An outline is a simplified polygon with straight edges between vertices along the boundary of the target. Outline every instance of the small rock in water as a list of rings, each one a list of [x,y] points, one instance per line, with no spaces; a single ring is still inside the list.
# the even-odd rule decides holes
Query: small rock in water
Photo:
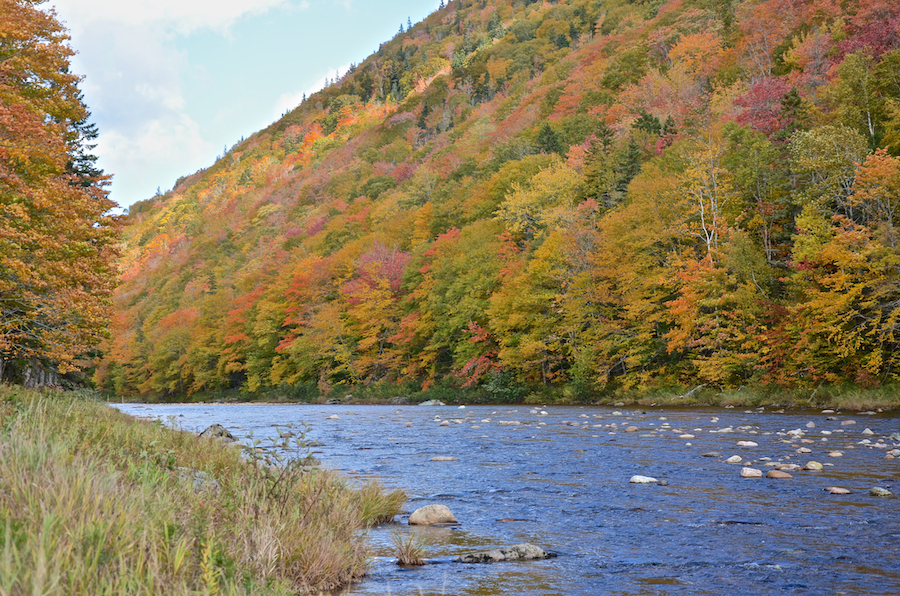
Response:
[[[446,426],[450,426],[450,422],[446,420],[439,422],[438,426],[442,426],[442,427]]]
[[[448,507],[437,504],[432,504],[416,509],[410,516],[408,521],[409,525],[457,524],[457,520]]]
[[[684,439],[691,439],[695,438],[695,435],[691,434],[685,434],[681,435],[677,438]]]
[[[802,448],[797,449],[796,453],[804,454],[807,453],[811,453],[812,451],[811,449],[804,447],[800,447]]]
[[[833,486],[831,487],[827,487],[824,489],[825,491],[835,495],[842,495],[851,494],[850,490],[840,487]]]
[[[659,482],[659,480],[655,478],[647,476],[639,475],[635,475],[630,478],[630,483],[643,484],[655,484]]]
[[[437,456],[430,459],[432,460],[430,461],[441,462],[458,461],[458,458],[449,456]]]
[[[831,451],[833,452],[829,452],[828,455],[830,457],[842,457],[843,455],[843,453],[839,451]]]
[[[870,428],[866,428],[860,433],[867,436],[871,436],[875,434]]]
[[[763,472],[759,469],[744,467],[740,473],[741,477],[746,478],[759,478],[763,476]]]
[[[464,563],[487,563],[505,561],[526,560],[545,559],[555,557],[555,553],[550,553],[539,547],[532,544],[519,544],[507,548],[487,551],[469,554],[458,557],[458,561]]]
[[[718,452],[713,451],[705,453],[700,456],[703,457],[710,457],[715,458],[722,457],[722,454]]]
[[[893,495],[890,491],[884,488],[880,487],[874,487],[870,489],[869,494],[876,497],[887,497]]]
[[[753,441],[739,441],[738,443],[737,441],[737,446],[742,447],[757,447],[758,445],[759,444]]]
[[[896,432],[889,435],[889,439],[892,441],[900,441],[900,432]]]
[[[669,484],[667,480],[661,479],[663,480],[660,480],[656,483],[660,486],[668,486]]]
[[[841,426],[846,426],[855,425],[857,421],[853,420],[846,420],[841,422]]]
[[[429,400],[418,404],[421,406],[444,406],[447,405],[443,402],[439,400]]]
[[[809,461],[803,468],[804,470],[815,471],[819,471],[823,470],[823,466],[821,463],[814,461]]]
[[[335,414],[330,416],[329,416],[325,419],[330,420],[338,420],[339,418],[339,416]]]
[[[635,432],[639,430],[637,426],[630,426],[625,429],[625,432]]]
[[[741,457],[742,456],[734,455],[725,460],[725,463],[732,464],[737,464],[742,462],[743,461]]]
[[[811,421],[806,424],[806,428],[815,428],[816,426],[814,422]]]
[[[770,470],[766,475],[767,478],[776,479],[790,479],[794,477],[790,474],[779,470]]]

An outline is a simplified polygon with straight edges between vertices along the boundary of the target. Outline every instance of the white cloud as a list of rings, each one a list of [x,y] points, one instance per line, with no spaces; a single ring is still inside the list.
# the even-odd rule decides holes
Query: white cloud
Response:
[[[125,24],[140,24],[145,26],[155,23],[161,24],[167,29],[183,34],[202,29],[222,30],[227,28],[243,15],[263,13],[277,6],[288,4],[288,0],[52,0],[63,20],[71,20],[73,27],[100,21],[109,21]]]
[[[177,177],[191,173],[210,164],[203,161],[204,157],[214,154],[216,148],[202,136],[199,126],[186,115],[177,114],[145,122],[135,129],[124,132],[113,130],[101,135],[98,141],[97,151],[103,158],[105,167],[114,172],[129,172],[126,180],[117,180],[114,186],[112,198],[118,200],[117,195],[122,194],[144,198],[152,196],[157,186],[162,186],[164,191],[173,185]],[[147,162],[169,164],[165,171],[155,170],[151,172],[144,171]],[[166,178],[161,183],[160,176]]]
[[[327,81],[331,81],[341,77],[348,72],[350,65],[348,64],[330,70],[316,81],[305,91],[291,92],[283,94],[277,99],[273,115],[278,118],[283,114],[297,107],[301,102],[304,95],[308,97],[314,93],[324,88]]]

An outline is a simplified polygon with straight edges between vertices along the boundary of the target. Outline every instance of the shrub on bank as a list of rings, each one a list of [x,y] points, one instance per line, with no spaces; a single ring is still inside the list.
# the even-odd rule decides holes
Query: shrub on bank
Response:
[[[94,399],[63,393],[37,393],[0,385],[0,593],[5,594],[291,594],[327,590],[350,582],[365,574],[367,552],[360,529],[394,518],[406,497],[400,491],[387,492],[378,484],[353,485],[332,471],[303,467],[299,459],[277,458],[267,463],[259,451],[246,458],[240,445],[231,445],[128,416]]]

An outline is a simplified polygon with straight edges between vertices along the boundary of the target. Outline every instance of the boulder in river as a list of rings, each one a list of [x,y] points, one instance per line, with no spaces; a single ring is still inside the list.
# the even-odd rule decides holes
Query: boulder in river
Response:
[[[557,554],[548,552],[538,546],[531,544],[519,544],[510,547],[464,555],[459,557],[458,561],[464,563],[488,563],[504,561],[527,560],[534,560],[552,558]]]
[[[725,460],[725,463],[732,464],[737,464],[742,462],[742,457],[737,455],[735,455],[730,457]]]
[[[763,476],[763,472],[758,469],[747,467],[743,467],[740,473],[742,478],[759,478]]]
[[[388,403],[392,405],[405,405],[409,404],[409,398],[405,396],[396,396],[389,399]]]
[[[458,458],[449,456],[437,456],[430,459],[432,460],[429,461],[441,462],[458,461]]]
[[[810,461],[804,466],[803,470],[814,471],[819,471],[823,470],[823,466],[821,463],[814,461]]]
[[[774,479],[790,479],[794,477],[790,474],[780,470],[770,470],[766,475],[767,478]]]
[[[738,447],[757,447],[758,445],[759,444],[753,441],[738,441],[737,444]]]
[[[877,497],[887,497],[893,495],[890,491],[884,488],[880,487],[874,487],[869,490],[869,495]]]
[[[449,508],[443,505],[433,504],[416,509],[410,516],[408,521],[409,525],[423,525],[446,524],[458,524],[457,520]]]
[[[714,451],[710,451],[712,452],[707,452],[701,455],[703,457],[708,457],[715,458],[722,457],[721,453]]]
[[[659,480],[655,478],[647,476],[639,475],[635,475],[630,478],[630,483],[643,484],[655,484],[659,482]]]
[[[828,493],[836,495],[844,495],[851,494],[852,491],[841,487],[831,486],[824,489]]]
[[[447,405],[443,402],[439,400],[429,400],[418,404],[421,406],[444,406]]]
[[[206,438],[206,437],[223,439],[229,441],[234,441],[237,439],[225,428],[219,424],[213,424],[200,433],[200,437]]]

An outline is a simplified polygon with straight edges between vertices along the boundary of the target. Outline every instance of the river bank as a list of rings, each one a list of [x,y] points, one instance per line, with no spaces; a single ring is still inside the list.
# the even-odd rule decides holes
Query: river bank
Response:
[[[34,392],[0,385],[0,526],[0,594],[85,594],[260,594],[276,596],[329,590],[360,578],[366,571],[368,551],[360,530],[394,518],[406,498],[401,490],[386,491],[377,483],[350,480],[334,471],[303,467],[293,456],[304,450],[303,429],[296,429],[255,445],[249,456],[242,455],[242,447],[171,428],[157,421],[140,420],[102,404],[94,395],[59,392]]]
[[[136,396],[119,400],[135,402],[178,404],[203,403],[292,403],[360,405],[413,405],[435,399],[451,405],[477,404],[494,405],[576,405],[702,407],[754,407],[797,408],[804,407],[842,409],[857,411],[899,409],[900,405],[900,384],[892,383],[873,387],[854,385],[819,385],[809,388],[786,388],[756,384],[734,389],[724,389],[703,385],[691,387],[677,386],[648,390],[632,389],[606,393],[580,392],[568,387],[531,390],[522,387],[514,388],[500,396],[482,389],[463,389],[451,386],[439,385],[426,390],[389,384],[334,389],[326,393],[287,388],[256,393],[234,390],[162,397],[150,396]]]

